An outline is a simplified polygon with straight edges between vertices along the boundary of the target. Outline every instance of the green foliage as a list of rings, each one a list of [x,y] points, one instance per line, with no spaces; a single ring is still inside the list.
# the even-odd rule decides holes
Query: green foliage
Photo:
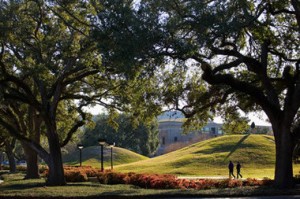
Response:
[[[157,149],[158,143],[158,124],[154,120],[149,124],[141,124],[136,127],[132,124],[132,120],[128,116],[121,114],[113,121],[118,128],[117,129],[111,126],[111,118],[105,115],[98,115],[95,120],[96,126],[92,129],[86,129],[83,138],[82,143],[86,146],[91,146],[98,145],[97,141],[100,137],[106,139],[109,144],[115,142],[117,146],[128,149],[147,156],[151,155]]]
[[[112,34],[116,32],[134,33],[134,37],[139,37],[136,26],[129,25],[128,21],[132,20],[136,23],[131,23],[141,27],[149,27],[144,30],[153,35],[151,38],[158,38],[158,40],[149,40],[154,51],[149,51],[149,46],[137,49],[155,59],[159,57],[160,74],[168,64],[174,65],[174,83],[179,86],[170,85],[168,76],[156,85],[162,88],[166,84],[166,88],[161,103],[173,109],[180,110],[189,118],[186,124],[191,125],[198,121],[203,122],[213,115],[224,115],[228,128],[235,132],[236,124],[232,124],[230,114],[226,114],[226,108],[238,108],[247,113],[253,111],[264,111],[271,122],[276,139],[287,139],[276,143],[277,157],[286,157],[277,159],[276,170],[276,186],[293,187],[291,153],[293,145],[292,140],[299,139],[300,135],[299,116],[300,105],[299,101],[300,91],[299,81],[300,77],[299,56],[300,44],[299,35],[300,19],[299,14],[300,6],[298,1],[269,1],[241,0],[237,1],[231,0],[195,1],[189,0],[185,1],[141,0],[136,8],[132,8],[127,4],[127,11],[133,15],[122,15],[124,4],[116,8],[110,5],[108,13],[126,17],[126,22],[119,17],[113,17],[106,31]],[[199,74],[207,84],[202,87],[206,89],[201,90],[199,84],[189,84],[195,88],[185,89],[190,80],[184,74],[196,70],[202,71],[194,75],[196,80]],[[153,63],[151,59],[135,54],[132,58],[144,59],[146,63]],[[239,128],[244,129],[246,124],[240,121]],[[113,38],[112,43],[117,43],[121,37]],[[118,27],[117,32],[111,27]],[[128,34],[129,41],[134,41]],[[122,48],[118,44],[114,47]],[[291,154],[286,154],[287,150]],[[142,20],[143,24],[138,23]]]
[[[249,120],[245,117],[241,117],[239,112],[238,112],[236,108],[230,107],[224,111],[226,115],[225,118],[226,118],[224,123],[222,127],[223,132],[224,132],[227,134],[241,134],[248,133],[248,132],[250,128],[248,124]],[[225,110],[225,107],[224,108]]]
[[[61,161],[60,147],[64,146],[70,141],[76,140],[74,134],[80,132],[80,128],[91,119],[91,115],[86,112],[85,106],[98,104],[110,110],[111,118],[119,111],[135,113],[136,123],[152,118],[160,111],[159,104],[151,102],[148,96],[155,96],[156,92],[150,95],[144,95],[154,87],[144,88],[152,79],[148,78],[146,82],[142,78],[151,76],[140,70],[141,62],[114,62],[107,61],[107,55],[114,55],[118,58],[133,57],[123,53],[115,54],[110,50],[101,48],[103,45],[113,49],[110,37],[100,38],[101,28],[105,27],[105,23],[101,23],[102,19],[107,22],[111,21],[110,15],[102,15],[98,12],[105,11],[104,7],[111,2],[77,1],[0,1],[0,65],[0,77],[1,101],[6,102],[5,106],[16,105],[16,110],[23,110],[20,106],[26,105],[26,109],[32,109],[34,113],[38,115],[41,124],[39,131],[46,135],[46,146],[20,133],[16,126],[17,121],[9,115],[5,114],[9,119],[0,117],[0,123],[10,129],[10,134],[27,143],[32,149],[36,150],[49,166],[54,166],[49,171],[57,171],[59,176],[48,175],[53,179],[47,182],[59,185],[64,184]],[[145,153],[151,153],[156,145],[156,140],[153,144],[139,150]],[[95,32],[99,33],[99,42],[95,42]],[[29,125],[26,120],[22,129],[27,129]],[[131,16],[129,12],[125,12],[124,17]],[[118,37],[127,34],[120,33]],[[117,4],[118,7],[126,4]],[[149,109],[144,108],[149,104]]]
[[[127,116],[121,114],[113,121],[118,128],[111,126],[111,118],[105,115],[98,115],[95,120],[96,126],[92,129],[86,129],[83,138],[82,143],[86,146],[91,146],[98,145],[97,141],[100,137],[106,139],[109,144],[115,142],[118,147],[126,148],[128,149],[144,155],[151,155],[156,149],[158,145],[158,130],[157,128],[158,124],[154,120],[149,124],[141,124],[136,127],[132,124],[132,120]]]

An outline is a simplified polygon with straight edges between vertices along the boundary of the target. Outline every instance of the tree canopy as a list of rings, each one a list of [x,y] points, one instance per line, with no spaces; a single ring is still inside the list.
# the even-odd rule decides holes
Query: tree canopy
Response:
[[[141,123],[137,126],[134,126],[131,119],[127,116],[121,113],[115,120],[119,128],[112,127],[109,123],[109,115],[99,115],[94,119],[96,124],[95,128],[87,128],[82,138],[82,143],[85,147],[90,146],[98,145],[98,139],[102,138],[106,139],[108,143],[115,143],[119,147],[125,148],[146,156],[151,156],[156,151],[158,144],[158,126],[157,121],[153,121],[149,124],[145,124]]]
[[[97,17],[96,12],[102,9],[101,4],[93,1],[77,1],[27,0],[17,1],[12,0],[0,2],[0,87],[0,95],[2,103],[1,110],[8,114],[0,118],[0,124],[6,128],[10,134],[18,139],[36,152],[46,163],[49,167],[49,176],[47,181],[49,185],[65,185],[60,148],[68,143],[72,137],[92,116],[85,111],[86,106],[98,104],[111,110],[112,115],[118,111],[132,111],[135,104],[143,105],[134,99],[143,99],[138,91],[140,87],[150,81],[142,81],[137,70],[128,71],[115,64],[110,65],[106,64],[104,54],[98,47],[101,43],[94,40],[92,30],[101,28],[102,24],[96,27]],[[29,125],[30,121],[41,128],[37,130],[46,136],[48,142],[47,146],[42,145],[31,137]],[[39,121],[24,119],[32,116],[40,118],[42,125],[37,125]],[[21,132],[18,122],[21,117],[25,128]],[[17,111],[22,111],[19,115]],[[147,117],[146,113],[142,114]]]
[[[156,66],[163,66],[174,65],[167,73],[172,75],[162,75],[167,81],[162,80],[158,85],[165,91],[161,101],[170,105],[175,109],[180,110],[189,118],[188,122],[205,120],[216,114],[231,115],[223,113],[233,110],[254,111],[264,111],[272,125],[275,138],[276,148],[275,185],[282,187],[288,187],[293,186],[292,157],[293,140],[297,140],[299,135],[299,114],[300,98],[299,69],[300,59],[299,55],[300,5],[298,0],[280,1],[250,1],[246,0],[230,1],[217,0],[197,1],[189,0],[185,1],[179,0],[172,1],[142,0],[135,6],[131,10],[135,17],[131,17],[132,22],[128,19],[120,19],[128,1],[117,1],[119,6],[112,4],[105,4],[109,13],[115,13],[115,17],[108,21],[115,25],[106,26],[106,32],[122,32],[122,35],[127,35],[126,44],[138,37],[133,25],[137,21],[144,21],[138,26],[143,28],[149,33],[142,35],[151,35],[149,42],[140,50],[142,54],[146,53],[150,57],[134,55],[133,58],[145,59],[151,63],[153,58],[157,60]],[[115,50],[121,49],[122,43],[117,43],[120,37],[112,37],[111,43],[115,43]]]

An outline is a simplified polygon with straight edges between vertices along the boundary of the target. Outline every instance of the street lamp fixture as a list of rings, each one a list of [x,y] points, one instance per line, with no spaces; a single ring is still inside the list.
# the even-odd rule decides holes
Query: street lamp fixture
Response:
[[[111,148],[111,170],[113,170],[113,148],[115,145],[114,141],[113,143],[109,143],[109,147]]]
[[[103,161],[103,148],[105,144],[106,146],[106,139],[98,139],[98,142],[101,147],[101,172],[105,171],[104,170]]]
[[[78,144],[77,146],[79,150],[80,154],[79,158],[80,160],[80,168],[82,165],[82,153],[83,145],[82,144]]]

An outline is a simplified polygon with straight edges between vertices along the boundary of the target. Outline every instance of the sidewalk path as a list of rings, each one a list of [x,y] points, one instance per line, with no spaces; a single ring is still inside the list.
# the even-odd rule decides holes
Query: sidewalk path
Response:
[[[185,179],[190,180],[205,179],[221,180],[226,180],[229,178],[226,176],[177,176],[177,179]],[[234,179],[241,180],[247,180],[247,178],[236,178]],[[254,178],[257,180],[264,180],[261,178]],[[232,177],[231,179],[233,179]]]
[[[228,177],[222,176],[179,176],[176,178],[181,179],[195,180],[198,179],[212,179],[221,180],[228,179]]]

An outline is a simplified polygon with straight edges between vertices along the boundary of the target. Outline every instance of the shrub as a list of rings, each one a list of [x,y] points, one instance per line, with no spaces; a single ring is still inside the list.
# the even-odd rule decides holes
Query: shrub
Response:
[[[107,170],[104,172],[100,172],[100,170],[94,169],[91,167],[86,166],[84,167],[64,167],[65,177],[67,182],[84,182],[88,180],[88,177],[97,177],[98,181],[103,184],[131,184],[142,188],[163,189],[174,189],[178,188],[183,189],[197,189],[226,188],[231,188],[245,186],[259,186],[270,185],[273,181],[269,179],[265,178],[262,180],[258,180],[253,178],[249,178],[243,181],[241,180],[232,180],[228,179],[224,180],[202,179],[189,180],[187,179],[177,179],[175,175],[152,174],[138,174],[133,172],[125,174]],[[44,169],[43,175],[48,176],[48,169]]]
[[[91,167],[90,166],[80,167],[64,166],[64,172],[65,178],[67,182],[84,182],[88,180],[88,177],[97,177],[99,170],[94,169]],[[46,177],[48,176],[49,171],[47,167],[45,167],[42,169],[43,171],[42,175]]]
[[[69,182],[84,182],[88,180],[86,173],[85,173],[81,171],[66,170],[64,173],[66,181]]]
[[[178,188],[179,187],[175,176],[171,175],[151,174],[141,174],[129,173],[124,179],[126,184],[130,184],[145,188],[164,189]]]
[[[104,172],[99,174],[98,179],[100,183],[107,184],[131,184],[142,188],[163,189],[174,189],[178,188],[183,189],[196,189],[200,190],[200,189],[223,188],[231,188],[245,186],[258,186],[269,185],[272,181],[269,179],[260,180],[254,179],[250,179],[250,178],[245,181],[237,180],[232,180],[228,179],[224,180],[202,179],[191,180],[185,179],[176,179],[176,177],[172,175],[150,174],[140,174],[132,173],[124,174],[112,172]]]
[[[247,178],[246,181],[243,182],[243,185],[246,186],[258,186],[263,184],[262,181],[258,180],[254,178]]]
[[[149,176],[150,184],[150,188],[159,189],[172,189],[177,188],[179,187],[177,181],[176,182],[176,177],[172,175],[151,175]]]
[[[125,184],[125,180],[124,179],[126,175],[121,173],[112,172],[108,171],[110,172],[99,172],[97,177],[99,182],[102,184]]]
[[[19,172],[20,171],[25,172],[27,170],[27,166],[25,166],[17,165],[16,168]]]
[[[243,182],[240,180],[229,180],[228,183],[228,187],[230,188],[239,187],[243,186]]]
[[[43,175],[45,175],[45,172],[49,171],[48,170],[48,166],[42,165],[40,165],[39,168],[39,172]]]

